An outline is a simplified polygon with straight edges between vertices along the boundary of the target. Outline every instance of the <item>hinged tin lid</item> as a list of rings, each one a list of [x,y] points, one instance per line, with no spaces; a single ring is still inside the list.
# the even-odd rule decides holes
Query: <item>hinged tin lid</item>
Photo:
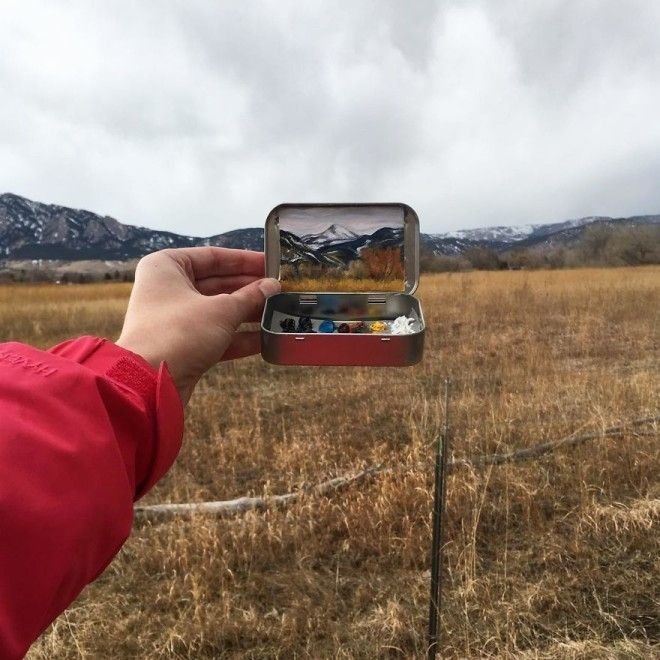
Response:
[[[266,275],[280,280],[284,291],[342,292],[364,292],[385,291],[414,293],[419,281],[419,222],[417,214],[411,207],[401,203],[375,204],[282,204],[274,208],[267,217],[264,235],[266,266]]]

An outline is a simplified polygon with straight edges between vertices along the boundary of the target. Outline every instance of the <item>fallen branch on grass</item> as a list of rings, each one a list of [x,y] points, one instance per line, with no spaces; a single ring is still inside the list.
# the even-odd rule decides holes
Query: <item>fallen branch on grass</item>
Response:
[[[196,503],[162,504],[135,507],[135,513],[153,517],[179,515],[189,516],[200,513],[209,513],[221,516],[239,514],[251,510],[263,510],[270,506],[283,507],[295,501],[308,494],[323,495],[344,488],[349,485],[363,480],[368,477],[383,471],[382,465],[372,466],[352,475],[337,477],[314,486],[305,488],[295,492],[267,497],[241,497],[233,500],[221,501],[211,501]]]
[[[139,506],[135,508],[136,515],[148,518],[159,518],[177,516],[189,517],[198,514],[212,514],[218,516],[232,516],[252,510],[263,510],[269,507],[284,507],[300,499],[306,495],[325,495],[342,489],[380,473],[393,472],[394,468],[376,464],[353,474],[334,478],[314,486],[303,488],[296,492],[265,497],[241,497],[233,500],[192,503],[162,504]],[[466,467],[479,468],[488,465],[500,465],[525,461],[542,456],[562,447],[572,447],[587,441],[620,435],[630,427],[653,423],[660,420],[660,414],[630,421],[624,424],[607,428],[601,431],[577,436],[571,435],[558,440],[542,443],[526,448],[507,453],[499,453],[477,456],[470,459],[448,460],[447,469],[451,471]]]

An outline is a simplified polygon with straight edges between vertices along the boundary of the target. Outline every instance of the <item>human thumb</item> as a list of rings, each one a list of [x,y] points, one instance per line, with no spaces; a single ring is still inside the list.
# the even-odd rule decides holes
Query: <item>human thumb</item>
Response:
[[[232,317],[230,320],[236,328],[242,323],[256,320],[260,315],[267,298],[280,292],[281,286],[278,280],[270,278],[266,278],[251,283],[237,290],[229,295],[235,304],[232,307]]]

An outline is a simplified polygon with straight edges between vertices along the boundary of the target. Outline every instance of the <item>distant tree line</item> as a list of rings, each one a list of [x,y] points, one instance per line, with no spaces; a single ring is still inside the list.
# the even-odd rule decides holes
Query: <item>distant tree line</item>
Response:
[[[48,267],[36,268],[19,268],[3,269],[0,263],[0,283],[5,282],[11,283],[15,282],[30,283],[53,282],[64,284],[81,284],[107,281],[124,282],[132,282],[134,278],[134,270],[119,270],[95,272],[76,272],[74,267],[62,273]]]
[[[540,248],[515,249],[500,253],[490,248],[474,247],[457,256],[438,256],[429,251],[423,251],[420,261],[421,270],[425,272],[446,272],[470,270],[541,269],[569,268],[589,266],[607,267],[633,265],[660,264],[660,225],[633,225],[622,227],[615,227],[604,224],[595,224],[585,230],[584,234],[571,246],[562,245]]]

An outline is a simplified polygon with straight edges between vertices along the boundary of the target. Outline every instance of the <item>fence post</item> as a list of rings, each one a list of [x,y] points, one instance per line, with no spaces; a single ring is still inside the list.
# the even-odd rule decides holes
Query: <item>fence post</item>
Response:
[[[434,482],[434,498],[432,518],[431,567],[431,581],[429,615],[427,660],[434,660],[437,656],[440,640],[439,623],[442,601],[442,557],[443,535],[443,517],[446,487],[446,468],[450,437],[449,406],[450,380],[445,378],[444,385],[444,426],[442,434],[436,439],[436,447]]]

